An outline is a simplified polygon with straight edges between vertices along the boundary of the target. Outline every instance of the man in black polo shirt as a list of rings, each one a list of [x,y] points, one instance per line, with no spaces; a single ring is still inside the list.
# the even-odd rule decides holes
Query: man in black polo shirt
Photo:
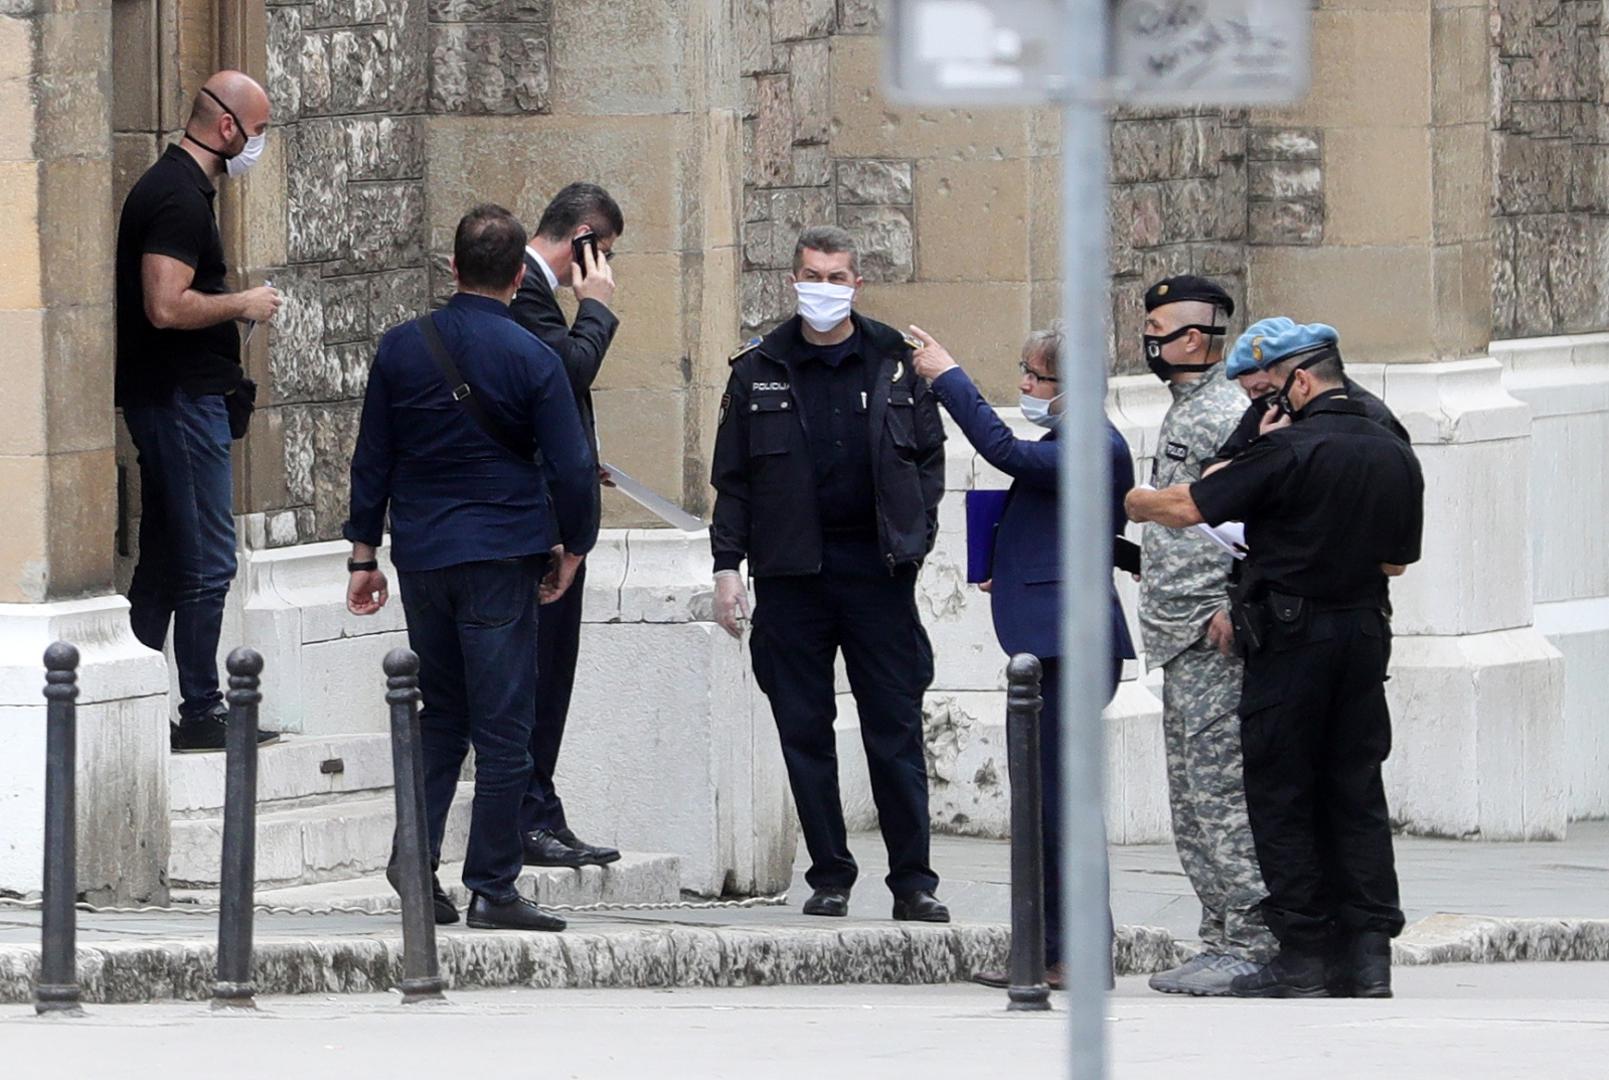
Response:
[[[1386,581],[1420,558],[1424,484],[1412,449],[1348,395],[1334,329],[1293,324],[1261,335],[1248,332],[1258,365],[1280,381],[1279,399],[1294,423],[1260,437],[1224,468],[1189,485],[1130,492],[1125,504],[1130,518],[1174,527],[1238,520],[1246,523],[1247,554],[1243,598],[1236,604],[1236,635],[1247,655],[1240,711],[1246,799],[1253,836],[1268,894],[1261,905],[1268,926],[1280,943],[1280,954],[1260,971],[1235,977],[1229,992],[1248,997],[1390,996],[1390,939],[1404,927],[1381,766],[1390,750],[1391,728],[1384,687],[1391,643]]]
[[[237,321],[252,325],[272,320],[280,304],[279,292],[267,286],[231,293],[213,204],[219,177],[242,175],[260,158],[271,109],[263,88],[241,72],[225,70],[210,77],[195,98],[183,136],[134,184],[121,213],[116,260],[116,400],[138,453],[141,499],[139,560],[129,592],[131,626],[139,641],[161,651],[172,623],[181,702],[171,741],[174,752],[223,749],[225,715],[216,662],[225,598],[236,571],[230,456],[231,428],[227,397],[238,392],[243,382]]]

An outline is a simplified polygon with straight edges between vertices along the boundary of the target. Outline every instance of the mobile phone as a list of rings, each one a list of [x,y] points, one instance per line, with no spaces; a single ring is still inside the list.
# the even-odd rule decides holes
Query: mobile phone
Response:
[[[586,277],[586,262],[584,250],[591,247],[595,262],[599,256],[597,235],[589,231],[572,239],[572,253],[574,262],[582,277]]]

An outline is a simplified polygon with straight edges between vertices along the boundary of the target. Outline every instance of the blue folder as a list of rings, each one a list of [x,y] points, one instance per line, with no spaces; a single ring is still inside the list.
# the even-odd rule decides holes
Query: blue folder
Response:
[[[1008,494],[1007,490],[974,490],[966,492],[965,505],[967,540],[967,582],[978,583],[989,580],[992,576],[992,565],[998,526],[1002,517]]]

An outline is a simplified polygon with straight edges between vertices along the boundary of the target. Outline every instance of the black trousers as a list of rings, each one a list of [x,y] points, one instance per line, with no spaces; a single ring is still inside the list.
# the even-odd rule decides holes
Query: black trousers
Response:
[[[923,746],[923,695],[933,676],[933,652],[916,610],[914,567],[892,576],[836,574],[757,579],[751,651],[757,683],[769,698],[811,863],[806,879],[812,888],[853,886],[859,870],[847,844],[838,781],[834,724],[836,716],[834,662],[840,648],[859,715],[872,792],[889,858],[888,888],[897,896],[937,888],[938,879],[929,863],[928,781]]]
[[[586,565],[583,561],[569,590],[555,603],[538,606],[537,671],[534,721],[529,748],[533,764],[530,779],[521,808],[521,828],[527,832],[537,829],[559,831],[567,828],[565,812],[553,780],[562,742],[574,685],[581,628]]]
[[[1045,963],[1051,966],[1062,961],[1063,908],[1062,836],[1061,671],[1060,657],[1042,658],[1040,738],[1042,857],[1045,911]],[[1123,660],[1114,658],[1110,663],[1109,677],[1105,685],[1106,699],[1110,701],[1121,678]],[[1108,904],[1108,939],[1111,935],[1112,917]],[[1109,865],[1106,875],[1109,883]]]
[[[1399,933],[1403,927],[1390,824],[1380,768],[1391,747],[1391,727],[1384,689],[1390,646],[1390,626],[1377,610],[1311,613],[1298,628],[1273,627],[1267,647],[1248,660],[1241,705],[1245,787],[1251,828],[1268,895],[1262,906],[1268,926],[1285,950],[1315,955],[1331,950],[1343,936],[1363,932]]]

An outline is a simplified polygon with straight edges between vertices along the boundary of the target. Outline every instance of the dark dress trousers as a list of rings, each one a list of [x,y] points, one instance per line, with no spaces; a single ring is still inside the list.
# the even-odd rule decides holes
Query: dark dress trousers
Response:
[[[564,734],[577,666],[586,570],[584,561],[570,589],[556,602],[538,607],[537,681],[536,712],[530,744],[533,767],[521,814],[522,826],[527,832],[536,829],[561,830],[567,827],[563,805],[553,781]],[[591,389],[619,322],[606,305],[591,299],[581,301],[574,324],[568,324],[541,266],[526,252],[526,276],[510,308],[513,318],[558,355],[573,393],[589,443],[596,447],[595,417]],[[599,507],[595,483],[595,508]]]
[[[989,463],[1013,478],[996,537],[992,568],[991,607],[999,643],[1008,654],[1028,653],[1041,659],[1041,748],[1043,861],[1046,910],[1046,963],[1056,964],[1061,958],[1061,832],[1060,665],[1061,581],[1058,499],[1059,451],[1053,430],[1037,441],[1017,438],[960,368],[950,369],[933,382],[934,392],[970,442]],[[1123,497],[1133,485],[1133,466],[1128,445],[1116,428],[1107,422],[1107,450],[1110,460],[1109,530],[1114,536],[1124,522]],[[1105,604],[1111,617],[1107,699],[1116,691],[1123,660],[1136,656],[1114,584],[1109,581]]]

